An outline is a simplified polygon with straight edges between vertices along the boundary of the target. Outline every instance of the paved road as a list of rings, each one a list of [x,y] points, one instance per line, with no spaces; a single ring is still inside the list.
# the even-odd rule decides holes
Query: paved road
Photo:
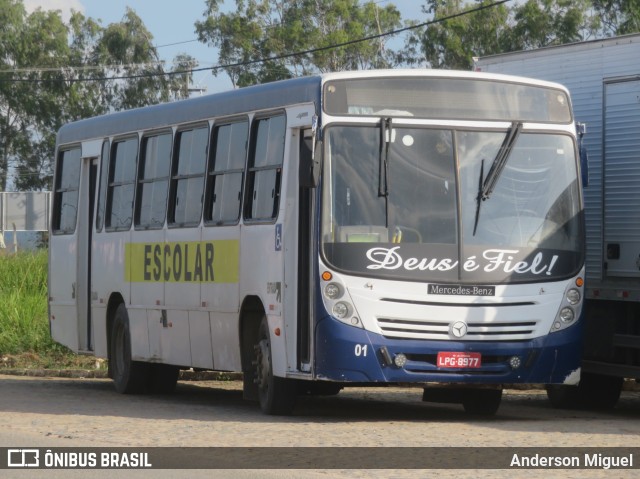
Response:
[[[335,397],[303,397],[293,416],[288,418],[263,416],[256,405],[243,401],[239,382],[180,382],[176,394],[159,396],[123,396],[115,393],[109,380],[87,379],[26,378],[0,375],[0,447],[142,447],[155,446],[178,447],[278,447],[388,447],[392,446],[441,447],[608,447],[640,447],[640,392],[626,392],[615,410],[606,413],[586,411],[562,411],[551,409],[542,391],[508,391],[496,418],[483,419],[468,417],[459,405],[422,403],[420,390],[407,388],[347,389]],[[145,477],[233,477],[241,479],[259,477],[285,478],[380,477],[408,478],[419,477],[612,477],[636,477],[639,471],[603,470],[541,470],[527,471],[493,470],[473,471],[421,470],[297,470],[258,471],[249,469],[236,471],[155,470],[151,471],[0,471],[2,478]]]

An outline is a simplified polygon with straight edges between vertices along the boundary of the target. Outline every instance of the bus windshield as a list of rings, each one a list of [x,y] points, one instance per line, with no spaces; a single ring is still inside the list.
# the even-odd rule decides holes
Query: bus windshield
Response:
[[[574,141],[570,136],[558,133],[521,132],[514,138],[498,175],[490,173],[509,131],[456,130],[398,126],[394,124],[388,132],[386,126],[329,126],[326,130],[326,149],[323,186],[322,250],[325,260],[338,270],[365,276],[416,281],[484,283],[506,283],[559,280],[578,272],[582,260],[582,223]],[[483,196],[485,181],[490,174],[495,182],[489,195]]]

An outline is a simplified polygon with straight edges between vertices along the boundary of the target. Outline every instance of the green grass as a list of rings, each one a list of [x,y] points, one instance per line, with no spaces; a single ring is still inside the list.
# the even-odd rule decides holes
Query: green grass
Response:
[[[52,341],[49,330],[47,299],[47,250],[39,250],[35,252],[25,252],[14,255],[0,255],[0,367],[42,367],[46,368],[77,367],[85,363],[93,365],[94,359],[77,356],[66,348]]]

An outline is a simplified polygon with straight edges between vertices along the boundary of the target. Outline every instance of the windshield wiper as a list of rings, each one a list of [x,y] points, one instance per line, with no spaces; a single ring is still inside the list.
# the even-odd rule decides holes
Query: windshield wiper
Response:
[[[382,118],[380,130],[381,136],[380,140],[379,173],[378,197],[385,197],[385,227],[388,228],[389,218],[389,203],[388,199],[389,195],[389,167],[388,163],[389,151],[389,147],[392,140],[392,118],[388,117],[389,118]]]
[[[476,211],[473,234],[475,237],[479,218],[481,203],[489,198],[493,191],[497,183],[523,127],[523,123],[519,122],[514,122],[509,129],[501,146],[491,166],[486,178],[483,179],[484,173],[484,158],[482,161],[479,182],[479,186]]]

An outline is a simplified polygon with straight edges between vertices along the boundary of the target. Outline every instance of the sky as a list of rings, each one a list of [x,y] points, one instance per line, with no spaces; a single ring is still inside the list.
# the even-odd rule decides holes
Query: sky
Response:
[[[38,8],[61,11],[64,19],[68,20],[71,10],[80,11],[86,16],[100,21],[103,26],[119,21],[123,18],[127,5],[134,10],[154,37],[155,44],[162,59],[170,63],[178,53],[187,53],[199,61],[199,67],[214,66],[217,62],[217,54],[215,50],[197,41],[194,23],[204,18],[205,0],[22,0],[28,12]],[[209,71],[194,73],[194,87],[207,88],[207,93],[214,93],[231,89],[232,85],[227,76],[222,72],[216,77]],[[404,19],[410,18],[425,21],[426,19],[421,12],[421,7],[425,2],[418,0],[392,0],[401,12]],[[235,0],[225,0],[225,6],[231,10],[235,5]],[[391,0],[376,0],[382,7]]]

